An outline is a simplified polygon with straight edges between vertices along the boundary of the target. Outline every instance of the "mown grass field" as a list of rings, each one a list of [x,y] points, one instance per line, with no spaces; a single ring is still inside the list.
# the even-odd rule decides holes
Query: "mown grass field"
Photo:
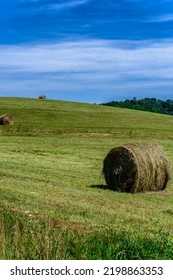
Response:
[[[0,114],[8,113],[14,116],[14,126],[0,126],[0,240],[0,259],[173,259],[173,183],[171,179],[168,186],[163,192],[139,194],[130,194],[114,192],[106,187],[102,173],[103,160],[110,149],[118,145],[129,142],[143,142],[152,141],[162,145],[169,160],[171,173],[173,169],[173,117],[159,114],[87,104],[48,100],[13,98],[0,98]]]

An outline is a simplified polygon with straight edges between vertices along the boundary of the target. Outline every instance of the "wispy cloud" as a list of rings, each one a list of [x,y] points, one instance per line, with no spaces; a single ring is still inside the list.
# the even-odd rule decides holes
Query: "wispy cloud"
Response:
[[[136,95],[145,92],[149,93],[155,96],[155,92],[172,92],[173,82],[173,41],[162,41],[155,43],[151,41],[147,46],[145,41],[140,43],[127,41],[126,46],[124,41],[89,40],[89,41],[68,42],[56,43],[41,45],[5,46],[0,46],[0,54],[1,58],[0,65],[0,72],[2,79],[0,83],[1,92],[8,94],[15,91],[19,95],[22,93],[31,93],[36,94],[41,90],[45,90],[53,94],[59,92],[61,99],[73,99],[73,94],[80,93],[80,98],[78,95],[78,100],[88,101],[89,93],[100,92],[98,97],[96,93],[95,102],[100,102],[104,101],[107,95],[121,97],[130,94]]]
[[[109,39],[144,40],[149,39],[172,38],[173,20],[173,1],[155,0],[150,1],[140,0],[66,0],[7,0],[9,1],[1,0],[0,5],[1,16],[0,19],[0,42],[5,43],[12,43],[45,40],[62,40],[70,37],[75,40],[76,38]]]
[[[19,72],[39,72],[43,73],[48,72],[79,72],[96,71],[100,72],[111,71],[118,73],[122,71],[131,71],[134,69],[138,72],[147,73],[147,70],[151,75],[151,70],[153,70],[153,75],[158,74],[158,66],[160,70],[164,67],[168,69],[172,66],[173,68],[173,59],[172,55],[173,49],[173,41],[161,41],[157,43],[151,42],[147,46],[145,42],[116,41],[112,40],[108,41],[104,40],[87,40],[89,41],[68,42],[45,44],[23,45],[14,46],[12,45],[0,46],[1,61],[0,62],[0,68],[5,70]],[[164,75],[168,75],[168,73],[164,71]]]
[[[71,0],[59,1],[49,0],[51,1],[43,0],[31,0],[27,1],[26,0],[22,1],[19,1],[18,6],[19,8],[23,9],[23,12],[29,13],[29,12],[33,14],[34,13],[46,12],[56,12],[61,11],[64,9],[68,9],[77,7],[86,3],[90,1],[91,0]]]
[[[162,15],[153,17],[147,20],[147,22],[168,22],[173,21],[173,14],[164,14]]]
[[[63,3],[65,2],[49,5],[48,4],[48,8],[55,9],[71,8],[76,7],[80,5],[82,5],[88,2],[90,0],[72,0],[67,2]]]

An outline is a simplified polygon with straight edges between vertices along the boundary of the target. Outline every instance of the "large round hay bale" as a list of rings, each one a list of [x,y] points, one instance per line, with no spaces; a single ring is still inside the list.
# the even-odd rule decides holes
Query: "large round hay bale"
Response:
[[[103,164],[103,172],[106,182],[110,189],[118,191],[135,193],[140,192],[153,191],[157,191],[165,189],[169,178],[169,164],[164,152],[161,146],[153,143],[129,143],[111,149],[105,158]]]
[[[13,123],[13,117],[12,116],[7,114],[4,114],[0,116],[0,125],[12,125]]]

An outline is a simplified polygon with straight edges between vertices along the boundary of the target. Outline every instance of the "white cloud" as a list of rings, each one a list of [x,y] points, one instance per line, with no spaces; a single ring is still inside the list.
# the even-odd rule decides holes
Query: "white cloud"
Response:
[[[60,43],[56,43],[44,45],[38,44],[39,45],[3,46],[5,45],[0,46],[0,52],[1,58],[0,63],[0,67],[3,71],[16,72],[50,73],[55,72],[73,72],[71,73],[80,72],[113,73],[115,73],[121,77],[125,73],[131,76],[135,74],[146,75],[159,76],[159,72],[163,76],[170,77],[173,66],[173,42],[167,42],[155,44],[144,45],[144,47],[128,49],[123,47],[126,42],[106,41],[97,41],[68,42]]]
[[[74,92],[99,91],[106,94],[110,94],[118,90],[122,93],[134,91],[147,91],[156,89],[159,90],[173,87],[173,41],[147,42],[135,43],[120,41],[88,40],[90,41],[69,42],[46,44],[12,46],[0,46],[0,74],[2,78],[0,85],[1,92],[8,92],[12,89],[19,93],[22,92],[28,92],[34,90],[38,92],[39,89],[45,88],[53,92],[58,89],[65,93]]]

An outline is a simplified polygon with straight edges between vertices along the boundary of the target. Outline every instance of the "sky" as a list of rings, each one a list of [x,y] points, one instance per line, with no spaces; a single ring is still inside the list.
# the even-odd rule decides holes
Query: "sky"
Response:
[[[46,95],[47,99],[51,99],[93,103],[102,103],[114,100],[123,100],[135,97],[139,99],[147,97],[153,97],[164,100],[173,99],[173,0],[168,0],[0,0],[0,96],[37,98],[42,94]]]

